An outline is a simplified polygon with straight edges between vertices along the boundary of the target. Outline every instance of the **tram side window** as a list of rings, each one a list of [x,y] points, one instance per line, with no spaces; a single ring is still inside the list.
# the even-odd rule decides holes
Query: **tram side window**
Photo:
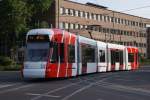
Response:
[[[53,63],[58,62],[58,44],[56,43],[54,43],[51,45],[52,49],[50,62]]]
[[[134,62],[134,54],[132,53],[128,53],[128,61],[130,62]]]
[[[105,51],[103,50],[99,50],[99,56],[100,62],[105,62]]]
[[[89,46],[83,45],[82,48],[82,62],[85,62],[83,63],[88,62],[95,62],[95,48]]]
[[[68,45],[68,62],[70,63],[74,63],[75,61],[75,46],[71,45]]]
[[[59,54],[60,58],[60,62],[64,62],[64,43],[60,43],[59,45],[60,51],[60,56]]]
[[[111,64],[114,65],[115,65],[115,51],[111,50]]]
[[[115,62],[119,62],[119,51],[116,51],[115,54]]]
[[[120,51],[120,65],[123,65],[123,51]]]
[[[88,63],[89,62],[95,62],[95,49],[93,48],[89,48],[87,51],[87,55],[89,55]]]

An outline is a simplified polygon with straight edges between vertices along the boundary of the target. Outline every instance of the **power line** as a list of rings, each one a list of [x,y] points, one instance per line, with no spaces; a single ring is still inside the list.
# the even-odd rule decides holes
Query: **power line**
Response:
[[[149,8],[150,6],[150,5],[147,6],[139,7],[131,9],[129,9],[121,11],[119,12],[126,12],[130,11],[135,10],[146,8]]]
[[[145,8],[149,8],[150,6],[150,5],[146,6],[140,7],[130,9],[119,11],[117,11],[116,12],[122,13],[129,12],[127,11],[137,10]],[[104,14],[104,15],[108,15],[115,12],[114,10],[113,12],[112,10],[112,12]]]

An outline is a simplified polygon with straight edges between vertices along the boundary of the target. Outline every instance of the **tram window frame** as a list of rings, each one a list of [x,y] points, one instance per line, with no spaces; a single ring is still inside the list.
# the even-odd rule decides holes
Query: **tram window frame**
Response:
[[[105,62],[106,61],[105,56],[105,50],[99,50],[99,62]]]
[[[134,61],[134,53],[128,53],[128,62],[129,62],[133,63]]]
[[[73,45],[68,45],[68,62],[71,63],[75,63],[75,46]]]

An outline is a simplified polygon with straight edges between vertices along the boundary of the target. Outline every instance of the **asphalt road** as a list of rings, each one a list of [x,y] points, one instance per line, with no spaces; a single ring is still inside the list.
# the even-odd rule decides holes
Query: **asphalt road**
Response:
[[[75,77],[76,78],[58,79],[54,79],[44,80],[40,79],[36,80],[28,80],[24,81],[21,77],[19,72],[0,72],[0,100],[150,100],[150,66],[148,67],[143,67],[138,70],[134,71],[108,72],[110,73],[99,73],[81,76]]]

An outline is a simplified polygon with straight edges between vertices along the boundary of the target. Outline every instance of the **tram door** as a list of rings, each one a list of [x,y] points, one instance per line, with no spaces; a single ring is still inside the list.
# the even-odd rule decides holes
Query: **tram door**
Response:
[[[87,62],[86,49],[86,45],[82,45],[81,48],[81,53],[82,65],[82,74],[86,74],[87,70]]]

